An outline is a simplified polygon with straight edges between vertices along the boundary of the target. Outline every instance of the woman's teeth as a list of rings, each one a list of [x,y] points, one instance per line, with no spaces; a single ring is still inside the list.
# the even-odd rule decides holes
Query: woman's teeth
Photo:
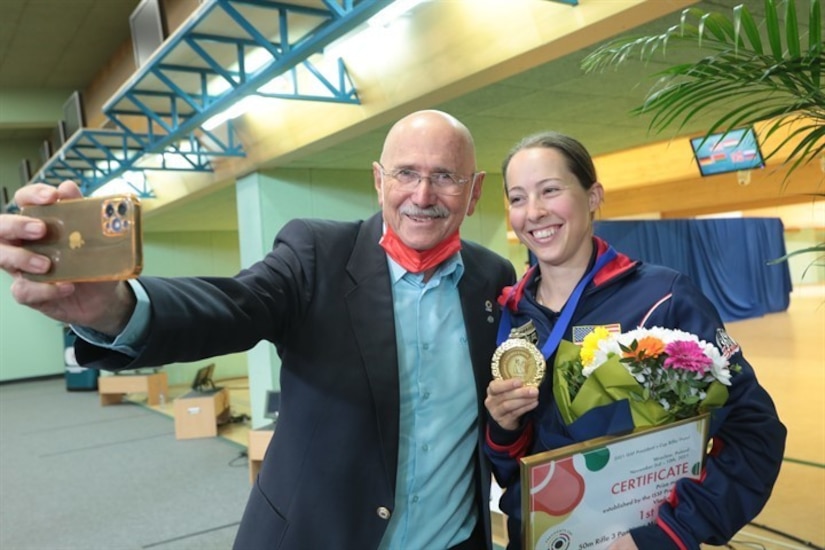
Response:
[[[538,239],[543,239],[552,237],[556,233],[556,229],[555,228],[551,229],[547,229],[537,230],[532,232],[533,236]]]

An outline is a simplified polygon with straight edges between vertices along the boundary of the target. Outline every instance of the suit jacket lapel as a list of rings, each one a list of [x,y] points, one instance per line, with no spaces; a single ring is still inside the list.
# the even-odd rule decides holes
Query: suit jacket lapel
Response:
[[[372,393],[386,470],[385,475],[390,488],[394,495],[398,447],[399,401],[397,352],[391,284],[386,255],[378,243],[382,234],[382,216],[377,214],[363,223],[357,236],[347,268],[352,285],[345,297],[354,333],[362,355],[363,363]]]
[[[472,363],[474,371],[478,396],[485,396],[487,386],[491,378],[490,363],[495,342],[495,332],[497,325],[497,316],[498,308],[493,301],[484,299],[485,277],[483,267],[476,262],[476,257],[471,253],[467,252],[465,247],[462,251],[462,258],[465,267],[464,272],[458,286]]]

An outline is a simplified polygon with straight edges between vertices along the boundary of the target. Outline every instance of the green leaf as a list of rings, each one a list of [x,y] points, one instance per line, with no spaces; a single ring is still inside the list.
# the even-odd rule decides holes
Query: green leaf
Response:
[[[792,0],[786,2],[785,22],[786,24],[786,42],[789,56],[795,58],[800,57],[801,53],[798,23],[795,2]]]
[[[766,265],[773,265],[781,263],[786,261],[790,258],[802,254],[807,254],[815,252],[825,253],[825,241],[814,246],[801,249],[791,252],[779,258],[768,261]]]
[[[782,58],[781,32],[779,23],[779,19],[776,6],[774,0],[765,0],[765,4],[766,30],[769,44],[774,57],[778,59]]]
[[[744,5],[739,5],[734,8],[734,17],[737,23],[735,26],[738,28],[741,26],[749,40],[752,50],[757,54],[761,56],[763,52],[761,38],[759,30],[752,16],[748,10]]]

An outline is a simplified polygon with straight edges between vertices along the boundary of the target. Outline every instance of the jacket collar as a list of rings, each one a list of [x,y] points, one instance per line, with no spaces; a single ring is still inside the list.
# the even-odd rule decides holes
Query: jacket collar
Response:
[[[525,290],[531,286],[539,272],[538,265],[536,264],[529,268],[515,286],[504,288],[498,299],[500,306],[516,311],[519,303],[523,298]],[[595,276],[591,284],[594,287],[599,287],[613,280],[636,266],[639,262],[621,253],[617,253],[616,257],[605,265]],[[608,243],[599,237],[592,236],[596,251],[596,259],[605,253],[609,247]]]

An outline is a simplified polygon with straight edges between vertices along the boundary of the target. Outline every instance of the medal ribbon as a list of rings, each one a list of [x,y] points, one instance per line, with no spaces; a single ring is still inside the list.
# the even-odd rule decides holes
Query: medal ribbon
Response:
[[[590,271],[586,273],[577,285],[563,308],[559,317],[541,350],[546,360],[555,352],[571,320],[576,307],[585,288],[590,281],[607,263],[615,258],[617,253],[610,245],[603,255],[599,257]],[[509,309],[505,307],[502,312],[497,339],[498,346],[508,338],[512,327],[512,323]]]

